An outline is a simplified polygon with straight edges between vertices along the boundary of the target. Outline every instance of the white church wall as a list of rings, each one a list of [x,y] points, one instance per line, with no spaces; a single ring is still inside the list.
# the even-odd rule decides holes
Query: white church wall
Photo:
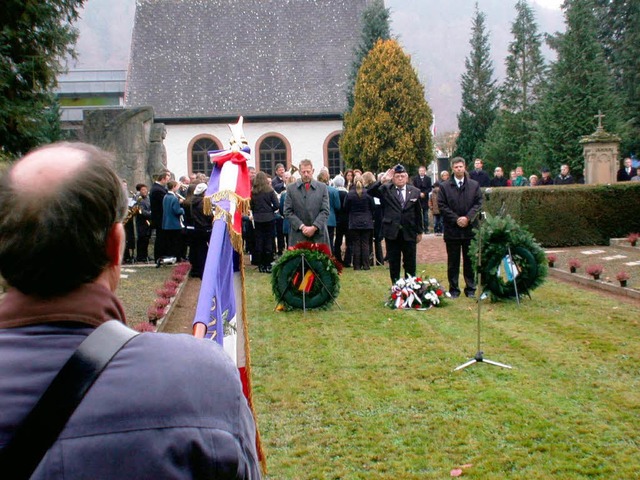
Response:
[[[257,151],[257,141],[265,135],[275,133],[285,137],[291,148],[290,156],[292,164],[297,166],[300,160],[307,158],[311,160],[317,173],[324,164],[325,158],[323,150],[327,137],[337,131],[342,131],[342,122],[338,120],[326,121],[303,121],[281,122],[245,123],[244,128],[245,135],[252,150],[252,159],[248,165],[256,166],[255,155]],[[189,173],[190,152],[189,145],[195,137],[212,136],[222,143],[222,148],[227,148],[229,144],[230,132],[227,124],[210,124],[174,125],[166,124],[167,134],[164,142],[167,152],[167,167],[175,174],[176,178]]]

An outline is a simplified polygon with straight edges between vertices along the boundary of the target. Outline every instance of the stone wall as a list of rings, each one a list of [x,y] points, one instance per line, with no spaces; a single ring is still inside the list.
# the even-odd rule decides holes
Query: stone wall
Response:
[[[139,108],[86,110],[84,114],[84,140],[115,154],[116,158],[115,168],[119,175],[126,180],[132,191],[138,182],[152,185],[152,176],[167,165],[167,157],[163,142],[166,132],[163,124],[154,124],[154,113],[151,107]]]

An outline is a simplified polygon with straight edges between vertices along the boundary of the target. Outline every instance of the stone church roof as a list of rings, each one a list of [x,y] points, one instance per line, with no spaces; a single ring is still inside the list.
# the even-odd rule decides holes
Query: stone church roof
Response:
[[[202,119],[214,117],[266,117],[329,116],[342,114],[346,107],[346,83],[361,30],[361,14],[370,0],[137,0],[126,94],[126,106],[154,106],[156,119]]]

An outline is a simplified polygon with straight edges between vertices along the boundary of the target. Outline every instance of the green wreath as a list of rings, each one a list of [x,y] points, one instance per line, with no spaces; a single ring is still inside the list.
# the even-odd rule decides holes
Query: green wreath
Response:
[[[321,251],[302,248],[298,248],[286,251],[273,267],[272,272],[272,292],[281,305],[288,309],[300,309],[305,308],[309,309],[322,308],[328,305],[332,300],[338,296],[340,289],[339,272],[331,257]],[[304,277],[302,273],[303,254],[306,261],[305,268],[305,274],[311,272],[311,277],[306,280],[311,284],[305,294],[303,303],[303,287]]]
[[[478,271],[478,250],[480,243],[482,248],[480,267],[481,284],[485,286],[491,293],[493,298],[498,299],[510,298],[527,293],[541,285],[548,274],[548,270],[545,252],[530,233],[510,216],[500,217],[487,216],[471,244],[470,255],[473,259],[475,271]],[[517,270],[514,287],[513,277],[506,273],[511,270]],[[511,267],[504,259],[511,253]]]

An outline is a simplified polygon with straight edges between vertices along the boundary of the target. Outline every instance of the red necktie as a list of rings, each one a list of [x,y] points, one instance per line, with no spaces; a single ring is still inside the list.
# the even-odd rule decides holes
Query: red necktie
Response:
[[[308,191],[310,188],[310,183],[305,183],[305,189]]]

